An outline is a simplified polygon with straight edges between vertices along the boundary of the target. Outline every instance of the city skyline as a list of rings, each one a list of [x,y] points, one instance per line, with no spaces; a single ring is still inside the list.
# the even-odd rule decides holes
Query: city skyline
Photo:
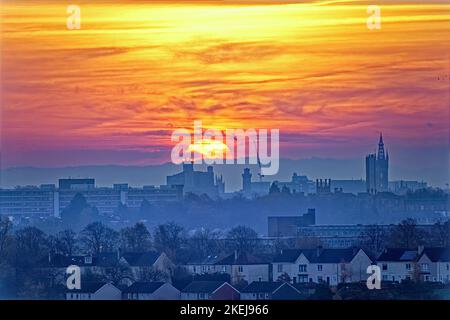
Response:
[[[425,179],[443,187],[448,181],[448,58],[443,52],[448,52],[448,42],[442,41],[450,32],[442,4],[415,5],[412,1],[382,6],[384,18],[381,30],[373,31],[366,29],[366,4],[356,1],[346,5],[311,3],[275,4],[270,1],[255,2],[231,1],[219,6],[210,2],[182,5],[170,0],[160,4],[120,2],[113,4],[106,2],[81,3],[82,22],[80,31],[65,29],[66,9],[65,4],[20,1],[3,3],[2,36],[2,168],[29,166],[56,167],[94,165],[150,165],[168,162],[171,148],[170,135],[175,128],[190,127],[193,119],[202,119],[206,128],[280,128],[280,156],[289,159],[321,158],[356,159],[372,151],[373,137],[382,131],[389,139],[392,167],[405,167],[404,171],[429,174]]]

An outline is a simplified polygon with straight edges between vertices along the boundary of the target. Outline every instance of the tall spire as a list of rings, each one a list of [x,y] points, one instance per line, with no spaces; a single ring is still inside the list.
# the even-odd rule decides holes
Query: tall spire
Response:
[[[380,131],[380,137],[378,147],[378,159],[385,159],[384,144],[382,134]]]

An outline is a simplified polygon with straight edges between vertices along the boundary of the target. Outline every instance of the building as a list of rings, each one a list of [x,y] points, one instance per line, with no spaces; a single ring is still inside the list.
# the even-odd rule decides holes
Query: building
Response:
[[[224,258],[217,261],[214,265],[221,271],[219,272],[229,274],[231,279],[231,283],[236,284],[245,281],[249,283],[253,281],[268,281],[271,277],[271,266],[270,262],[267,258],[236,251],[234,253]]]
[[[314,192],[314,183],[313,181],[308,179],[309,178],[305,175],[298,175],[298,174],[294,172],[292,176],[291,181],[285,182],[277,182],[277,184],[280,189],[280,190],[285,187],[289,189],[291,193],[298,193],[309,194]]]
[[[341,190],[342,192],[349,193],[357,194],[366,192],[366,181],[362,179],[350,179],[348,180],[331,180],[331,190],[334,190],[336,193],[336,190]]]
[[[191,193],[199,195],[205,194],[211,198],[215,199],[220,196],[220,192],[224,191],[225,186],[222,177],[216,177],[216,182],[215,180],[213,168],[212,166],[208,166],[206,172],[198,171],[194,171],[194,162],[190,162],[186,163],[183,163],[183,171],[175,175],[167,176],[167,185],[173,187],[179,186],[183,186],[183,194]]]
[[[242,189],[241,191],[244,196],[248,198],[251,198],[268,195],[270,191],[271,182],[267,181],[262,181],[263,176],[259,175],[260,177],[260,181],[252,181],[252,175],[249,168],[245,168],[242,177]],[[284,182],[274,181],[274,182],[280,189],[286,188],[292,193],[298,193],[309,194],[315,192],[315,187],[314,182],[310,180],[304,175],[298,175],[297,173],[293,173],[291,181]]]
[[[245,289],[241,290],[241,300],[303,300],[307,297],[299,291],[299,290],[289,283],[283,282],[261,281],[260,281],[250,283]]]
[[[49,184],[44,184],[39,187],[35,186],[19,187],[12,189],[0,189],[0,215],[32,217],[60,217],[61,212],[68,206],[76,194],[81,194],[85,197],[88,204],[97,208],[101,214],[112,215],[120,205],[125,205],[129,208],[139,208],[144,200],[153,203],[158,202],[177,201],[181,199],[183,195],[182,186],[145,186],[142,188],[134,188],[128,187],[128,184],[115,184],[113,188],[103,187],[95,187],[95,179],[59,179],[59,187]]]
[[[316,179],[316,193],[321,195],[326,194],[330,194],[331,192],[331,179]]]
[[[388,180],[389,158],[387,151],[385,152],[384,144],[383,139],[381,133],[378,146],[378,154],[371,154],[367,155],[366,160],[366,191],[369,193],[374,194],[378,192],[383,192],[388,191]]]
[[[123,290],[123,300],[180,300],[180,291],[174,287],[170,283],[158,282],[135,282],[130,286]]]
[[[81,289],[66,290],[66,300],[122,300],[122,292],[116,287],[112,283],[98,282],[85,282],[81,281]]]
[[[145,279],[148,273],[155,271],[158,271],[165,275],[166,278],[169,279],[175,266],[173,263],[164,252],[153,252],[140,252],[122,253],[119,263],[123,266],[130,268],[132,275],[133,279]]]
[[[404,180],[400,180],[398,181],[390,181],[389,184],[389,190],[394,193],[397,194],[403,195],[409,192],[413,192],[419,190],[428,188],[427,187],[427,183],[423,181],[422,182],[416,181]]]
[[[246,280],[249,283],[253,281],[268,281],[271,277],[271,264],[268,258],[244,253],[238,253],[237,251],[225,257],[210,256],[202,261],[193,261],[188,263],[184,266],[191,274],[200,274],[225,273],[230,275],[231,283],[236,284]]]
[[[240,300],[240,293],[233,286],[226,282],[220,281],[194,281],[187,285],[181,292],[181,300]]]
[[[268,237],[276,237],[293,236],[297,235],[298,228],[302,228],[300,227],[315,225],[316,222],[315,209],[308,209],[308,212],[300,216],[272,216],[268,217]]]
[[[445,283],[450,283],[450,248],[424,248],[418,258],[417,263],[419,269],[420,275],[420,279],[423,281],[429,281]]]
[[[367,267],[373,263],[368,255],[361,248],[333,249],[324,249],[320,246],[315,249],[303,249],[283,250],[273,259],[273,280],[288,276],[292,283],[305,283],[309,282],[320,283],[325,283],[332,286],[335,286],[340,283],[346,283],[363,281],[367,279]]]
[[[380,268],[383,281],[401,282],[405,280],[410,280],[415,278],[415,274],[417,271],[416,267],[416,263],[418,255],[418,249],[396,248],[386,248],[377,259],[376,263]]]

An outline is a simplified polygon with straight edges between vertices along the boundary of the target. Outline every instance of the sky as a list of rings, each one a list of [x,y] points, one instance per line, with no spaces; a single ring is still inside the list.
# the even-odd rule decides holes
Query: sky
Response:
[[[193,120],[202,120],[204,129],[280,129],[280,157],[294,159],[316,157],[341,159],[360,158],[375,150],[381,131],[392,162],[398,167],[404,166],[420,180],[421,173],[428,171],[433,183],[442,184],[448,181],[449,121],[450,5],[443,2],[420,4],[415,1],[378,1],[381,9],[381,30],[369,30],[366,25],[368,3],[361,1],[204,1],[81,1],[81,30],[67,30],[67,2],[2,1],[1,49],[1,168],[24,166],[51,167],[99,164],[147,165],[168,162],[173,144],[170,139],[174,129],[181,128],[193,129]]]

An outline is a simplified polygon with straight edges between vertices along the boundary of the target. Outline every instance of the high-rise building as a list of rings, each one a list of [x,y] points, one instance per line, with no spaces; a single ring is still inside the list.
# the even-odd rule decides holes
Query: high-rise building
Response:
[[[378,152],[373,154],[366,155],[366,186],[367,192],[373,194],[379,192],[383,192],[388,190],[388,177],[389,157],[386,149],[385,152],[383,138],[381,133],[378,146]]]

